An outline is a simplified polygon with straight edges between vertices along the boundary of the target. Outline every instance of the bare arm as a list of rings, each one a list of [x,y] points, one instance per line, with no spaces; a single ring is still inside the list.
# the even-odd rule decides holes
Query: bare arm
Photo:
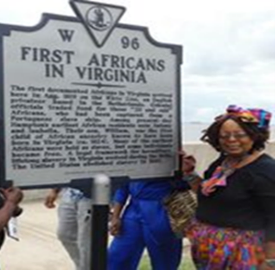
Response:
[[[45,199],[44,204],[47,208],[55,208],[55,203],[58,197],[58,195],[60,191],[60,189],[58,188],[55,188],[51,189],[49,193],[47,195]]]
[[[14,212],[18,205],[21,201],[23,199],[23,195],[22,191],[18,188],[13,187],[2,191],[5,197],[5,202],[3,206],[0,210],[0,230],[2,230],[8,222],[11,217],[12,217]]]

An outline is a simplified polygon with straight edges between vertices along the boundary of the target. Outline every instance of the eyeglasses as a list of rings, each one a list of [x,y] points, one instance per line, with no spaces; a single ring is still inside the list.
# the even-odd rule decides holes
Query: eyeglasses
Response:
[[[237,140],[242,139],[247,137],[249,136],[245,133],[229,133],[225,134],[221,134],[219,135],[219,139],[225,140],[229,140],[232,136],[235,140],[236,138]]]

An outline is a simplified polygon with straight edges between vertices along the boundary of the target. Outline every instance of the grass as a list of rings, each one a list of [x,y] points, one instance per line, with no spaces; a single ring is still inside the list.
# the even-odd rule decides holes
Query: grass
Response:
[[[186,255],[182,257],[184,258],[183,259],[182,262],[178,270],[195,270],[195,268],[191,259],[190,256]],[[150,264],[149,257],[146,255],[144,255],[139,267],[139,270],[152,270]]]

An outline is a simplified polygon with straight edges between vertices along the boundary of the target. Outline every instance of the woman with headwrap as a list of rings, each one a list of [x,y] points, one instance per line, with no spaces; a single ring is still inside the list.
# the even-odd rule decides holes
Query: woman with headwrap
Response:
[[[220,157],[212,163],[205,172],[198,189],[198,206],[195,218],[186,233],[192,244],[192,256],[197,269],[202,270],[268,270],[275,269],[275,159],[262,152],[269,137],[269,125],[272,114],[262,109],[245,109],[232,105],[227,108],[226,113],[216,118],[214,122],[203,132],[202,141],[207,142],[220,153]]]

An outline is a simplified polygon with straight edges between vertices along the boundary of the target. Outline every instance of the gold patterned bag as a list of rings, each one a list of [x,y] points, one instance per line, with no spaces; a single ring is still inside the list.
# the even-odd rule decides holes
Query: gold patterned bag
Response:
[[[178,237],[184,237],[184,230],[194,216],[197,205],[197,201],[196,194],[191,190],[176,190],[170,194],[165,198],[163,202],[168,214],[168,216],[172,230],[176,235]]]

